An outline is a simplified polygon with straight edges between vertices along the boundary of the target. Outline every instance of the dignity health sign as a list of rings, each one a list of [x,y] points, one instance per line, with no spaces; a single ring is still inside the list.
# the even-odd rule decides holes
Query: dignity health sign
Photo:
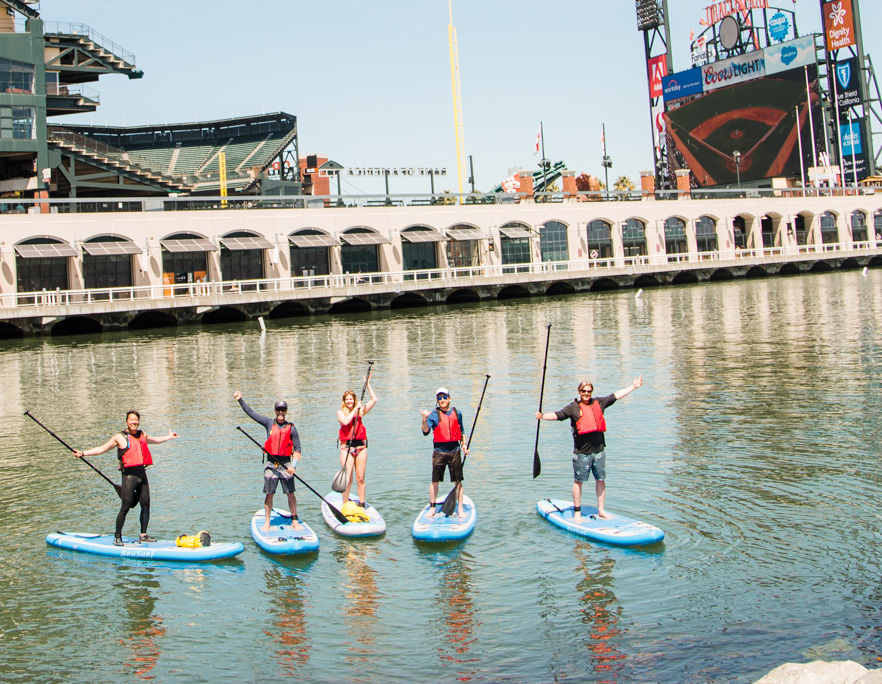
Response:
[[[703,90],[707,92],[719,88],[759,78],[765,76],[765,63],[762,51],[754,51],[746,54],[712,63],[701,67],[702,72]]]
[[[855,45],[854,26],[854,18],[851,0],[840,0],[836,1],[823,3],[822,9],[825,28],[826,43],[828,52]]]

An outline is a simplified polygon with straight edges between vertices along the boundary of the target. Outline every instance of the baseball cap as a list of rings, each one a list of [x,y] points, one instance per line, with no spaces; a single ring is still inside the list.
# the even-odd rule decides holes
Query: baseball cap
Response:
[[[275,410],[282,410],[287,411],[288,407],[286,402],[284,400],[280,400],[275,403],[274,409],[275,407]]]
[[[450,395],[450,393],[447,388],[443,387],[439,387],[436,391],[436,396],[441,394]]]

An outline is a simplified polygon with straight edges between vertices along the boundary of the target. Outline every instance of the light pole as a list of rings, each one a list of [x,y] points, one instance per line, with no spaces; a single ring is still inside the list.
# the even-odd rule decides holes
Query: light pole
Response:
[[[741,190],[740,179],[740,173],[741,153],[737,150],[733,152],[733,160],[736,166],[737,181],[738,189]]]

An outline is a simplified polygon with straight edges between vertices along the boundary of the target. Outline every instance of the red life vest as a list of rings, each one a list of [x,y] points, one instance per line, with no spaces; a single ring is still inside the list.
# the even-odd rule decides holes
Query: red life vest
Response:
[[[338,438],[341,443],[351,440],[367,440],[366,429],[363,422],[360,417],[356,417],[347,425],[341,425],[340,428]]]
[[[454,442],[459,442],[462,438],[462,431],[459,423],[456,409],[451,407],[449,415],[438,409],[439,423],[434,429],[433,434],[433,441],[437,443]]]
[[[271,427],[270,435],[263,446],[269,455],[285,458],[289,458],[293,452],[293,443],[291,437],[291,424],[289,423],[280,427],[278,423],[274,421]]]
[[[118,449],[118,457],[121,461],[123,468],[138,466],[147,466],[153,464],[152,457],[150,453],[146,439],[146,434],[139,430],[136,435],[132,435],[127,432],[120,433],[126,438],[127,449]]]
[[[576,424],[576,432],[579,434],[585,434],[593,432],[605,432],[606,425],[602,410],[598,401],[594,400],[588,404],[589,410],[585,411],[585,405],[580,402],[580,417]]]

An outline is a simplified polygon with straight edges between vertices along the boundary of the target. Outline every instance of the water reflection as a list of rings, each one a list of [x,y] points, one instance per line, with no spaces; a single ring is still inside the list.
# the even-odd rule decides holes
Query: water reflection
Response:
[[[126,612],[125,627],[120,643],[130,653],[123,664],[126,672],[142,679],[154,679],[152,672],[156,665],[161,654],[159,640],[168,633],[162,616],[154,614],[157,599],[150,590],[159,590],[159,582],[154,576],[152,568],[144,568],[141,574],[127,574],[118,585]]]
[[[377,571],[367,563],[379,553],[376,547],[365,544],[357,544],[341,540],[339,546],[333,553],[341,565],[345,578],[344,583],[346,604],[343,609],[345,622],[345,634],[348,639],[343,642],[348,652],[346,659],[349,663],[371,663],[376,657],[375,645],[376,641],[375,629],[377,622],[377,612],[382,596],[377,587]]]
[[[470,655],[476,642],[475,630],[480,623],[476,617],[476,609],[471,578],[474,561],[472,554],[462,550],[453,550],[446,553],[439,553],[438,557],[440,571],[439,590],[436,602],[442,616],[441,621],[443,627],[444,641],[438,650],[441,661],[459,665],[478,662],[479,658]],[[457,677],[459,681],[468,681],[473,673],[462,673]]]
[[[581,606],[581,622],[588,628],[583,637],[593,670],[603,682],[616,682],[623,673],[626,655],[620,648],[625,631],[619,624],[623,610],[611,588],[615,563],[611,555],[586,542],[577,542],[574,549],[579,571],[582,576],[576,586],[578,599]]]
[[[306,617],[307,602],[305,598],[305,587],[300,576],[294,575],[277,566],[269,566],[264,571],[267,590],[270,596],[273,609],[272,629],[264,633],[275,641],[276,647],[275,654],[281,670],[285,674],[294,674],[300,668],[307,664],[310,658],[311,644]]]

